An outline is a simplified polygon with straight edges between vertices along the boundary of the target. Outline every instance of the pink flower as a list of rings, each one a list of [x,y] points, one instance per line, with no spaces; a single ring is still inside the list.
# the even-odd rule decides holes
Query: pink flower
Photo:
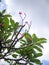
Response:
[[[22,13],[23,12],[19,12],[20,16]]]

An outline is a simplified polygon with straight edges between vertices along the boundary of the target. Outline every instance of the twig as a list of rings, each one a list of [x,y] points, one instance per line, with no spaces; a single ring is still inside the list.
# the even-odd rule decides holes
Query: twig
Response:
[[[14,45],[13,44],[17,38],[17,37],[25,25],[23,25],[20,29],[18,33],[16,35],[13,41],[10,46],[10,47]]]
[[[26,17],[26,13],[24,13],[24,18],[22,18],[22,14],[21,16],[22,12],[19,12],[20,17],[22,21],[22,26],[23,24],[23,23]]]
[[[20,29],[18,33],[16,35],[13,41],[10,46],[10,47],[14,46],[15,45],[14,41],[15,43],[16,38],[18,41],[17,37],[25,25],[23,25]],[[14,43],[14,45],[12,44]],[[20,39],[19,38],[19,40],[20,40]],[[17,42],[17,41],[16,40],[16,42]]]
[[[12,47],[14,47],[18,41],[24,37],[23,35],[22,37],[21,37],[15,41],[15,42]]]

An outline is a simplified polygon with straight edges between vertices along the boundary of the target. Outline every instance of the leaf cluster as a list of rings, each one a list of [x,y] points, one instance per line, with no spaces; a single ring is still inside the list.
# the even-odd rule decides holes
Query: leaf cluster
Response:
[[[4,11],[0,12],[0,59],[4,59],[6,61],[11,65],[25,65],[29,64],[30,65],[34,65],[34,63],[38,65],[42,65],[41,61],[37,58],[43,55],[42,52],[43,45],[41,44],[46,43],[46,39],[44,38],[38,38],[36,35],[36,34],[31,35],[29,32],[24,32],[24,36],[23,36],[19,38],[18,37],[20,33],[24,26],[25,25],[21,25],[21,27],[18,22],[16,22],[13,20],[11,15],[9,14],[5,14],[6,10],[2,10]],[[15,48],[15,45],[18,43],[16,42],[20,42],[20,47],[19,48]],[[12,59],[8,58],[9,55],[10,57],[10,54],[13,58]],[[8,52],[4,53],[6,49],[8,50],[6,51]],[[19,62],[22,61],[24,62]]]

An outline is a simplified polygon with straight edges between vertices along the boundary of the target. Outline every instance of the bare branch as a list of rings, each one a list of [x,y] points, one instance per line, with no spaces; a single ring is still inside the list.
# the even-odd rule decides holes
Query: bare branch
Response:
[[[17,38],[17,37],[25,25],[23,25],[20,29],[18,33],[16,35],[13,41],[10,46],[10,47],[13,46],[13,42],[15,46],[15,43],[14,43]]]

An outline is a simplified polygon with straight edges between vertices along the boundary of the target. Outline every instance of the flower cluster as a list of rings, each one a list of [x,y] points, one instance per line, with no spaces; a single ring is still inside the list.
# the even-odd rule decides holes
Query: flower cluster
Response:
[[[25,21],[25,24],[24,21],[26,17],[26,13],[24,13],[20,11],[19,14],[20,17],[22,21],[22,26],[23,24],[27,25],[28,29],[27,30],[28,32],[30,28],[32,23],[31,21],[29,22],[30,21]]]

